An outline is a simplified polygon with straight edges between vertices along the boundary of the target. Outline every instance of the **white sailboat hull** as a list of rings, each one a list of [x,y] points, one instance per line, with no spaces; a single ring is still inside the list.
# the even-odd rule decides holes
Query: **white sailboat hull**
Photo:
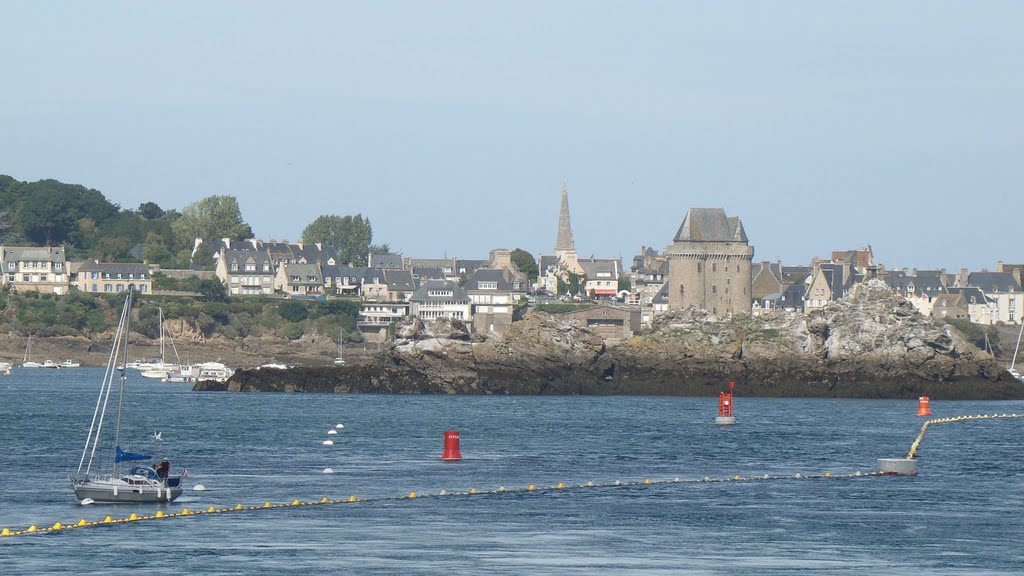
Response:
[[[77,499],[81,501],[87,498],[100,503],[147,502],[172,502],[182,494],[180,483],[174,487],[140,476],[133,475],[118,477],[100,477],[73,481],[72,485]]]

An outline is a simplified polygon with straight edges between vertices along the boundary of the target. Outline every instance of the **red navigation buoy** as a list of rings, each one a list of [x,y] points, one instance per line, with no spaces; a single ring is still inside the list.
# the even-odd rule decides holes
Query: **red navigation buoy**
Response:
[[[729,384],[730,391],[728,393],[724,392],[720,392],[719,405],[719,414],[714,422],[718,425],[732,425],[736,423],[736,419],[733,415],[733,390],[736,388],[734,382],[730,381]]]
[[[919,398],[919,406],[917,412],[917,416],[930,416],[931,412],[929,404],[930,404],[930,400],[928,396],[923,396]]]
[[[444,433],[444,451],[442,456],[442,460],[447,461],[457,461],[461,460],[460,445],[460,435],[458,431],[449,430]]]

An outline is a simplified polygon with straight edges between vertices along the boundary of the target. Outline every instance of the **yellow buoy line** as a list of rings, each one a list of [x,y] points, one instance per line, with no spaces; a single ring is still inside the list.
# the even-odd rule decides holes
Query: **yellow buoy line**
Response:
[[[970,415],[942,418],[934,419],[924,422],[918,435],[908,452],[907,459],[913,459],[924,437],[926,431],[930,424],[937,424],[978,420],[1018,418],[1024,418],[1024,414],[1014,414]]]
[[[632,487],[643,487],[666,484],[769,481],[774,480],[795,480],[836,479],[881,476],[878,472],[856,472],[845,474],[833,474],[827,471],[818,475],[798,473],[786,476],[770,475],[744,477],[738,474],[731,477],[719,478],[682,479],[678,477],[660,480],[647,478],[637,481],[616,481],[607,483],[597,483],[590,481],[584,484],[572,485],[561,482],[550,486],[539,486],[531,483],[527,487],[509,488],[501,486],[493,490],[478,490],[474,486],[464,491],[450,491],[442,490],[436,493],[420,494],[414,491],[402,496],[359,498],[353,495],[345,499],[331,499],[324,497],[319,500],[307,501],[295,499],[288,503],[272,503],[267,501],[260,505],[244,505],[240,503],[229,507],[220,507],[212,505],[205,509],[192,510],[186,507],[178,512],[166,513],[161,510],[151,515],[140,515],[133,513],[123,518],[114,518],[109,515],[98,521],[88,521],[83,518],[76,523],[64,524],[57,522],[49,526],[33,525],[21,530],[12,530],[6,527],[0,530],[0,538],[34,534],[43,534],[83,528],[109,526],[137,522],[163,520],[229,513],[311,506],[398,501],[455,496],[478,496],[514,494],[518,493],[551,494],[569,490]]]

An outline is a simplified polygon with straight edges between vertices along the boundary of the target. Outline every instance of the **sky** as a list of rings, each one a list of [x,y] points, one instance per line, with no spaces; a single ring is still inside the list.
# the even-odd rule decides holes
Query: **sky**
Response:
[[[94,188],[126,209],[150,200],[175,210],[215,193],[234,195],[258,238],[298,240],[304,227],[322,214],[362,214],[373,223],[373,240],[412,257],[485,259],[492,248],[522,248],[536,255],[553,254],[563,181],[567,187],[578,255],[630,259],[644,246],[665,250],[690,207],[719,207],[741,218],[758,260],[805,264],[813,257],[870,245],[886,267],[994,269],[997,261],[1024,262],[1020,228],[1024,177],[1024,3],[987,1],[671,2],[531,1],[210,1],[140,2],[4,0],[0,10],[0,172],[26,182],[49,178]]]

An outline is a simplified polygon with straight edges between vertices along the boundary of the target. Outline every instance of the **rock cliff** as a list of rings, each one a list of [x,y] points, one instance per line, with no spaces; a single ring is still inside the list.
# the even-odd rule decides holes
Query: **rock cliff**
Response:
[[[910,398],[925,395],[947,399],[993,399],[1024,398],[1024,385],[1010,376],[992,357],[971,345],[953,328],[924,317],[877,280],[859,285],[849,297],[809,316],[781,312],[719,320],[702,310],[690,309],[661,316],[649,332],[610,349],[593,331],[537,311],[514,325],[500,338],[474,337],[458,320],[440,320],[426,325],[414,318],[396,327],[394,345],[357,366],[240,371],[226,384],[202,383],[196,388],[252,391],[513,394],[605,394],[714,395],[731,379],[743,395],[778,396]]]

